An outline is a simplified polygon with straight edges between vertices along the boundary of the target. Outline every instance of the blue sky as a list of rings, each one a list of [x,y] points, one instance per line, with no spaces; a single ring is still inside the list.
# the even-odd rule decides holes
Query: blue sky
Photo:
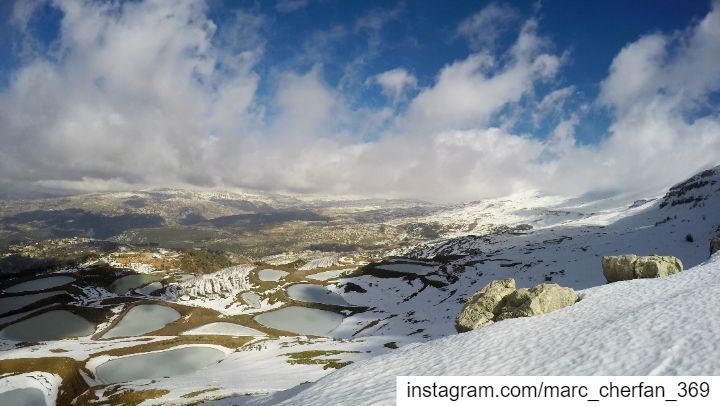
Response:
[[[244,1],[148,0],[124,2],[41,1],[3,2],[0,7],[0,115],[13,122],[5,129],[16,156],[29,153],[28,138],[49,147],[47,153],[58,158],[59,171],[27,171],[16,157],[0,168],[0,182],[15,187],[126,188],[163,185],[242,188],[307,193],[354,193],[458,200],[507,193],[528,188],[575,194],[596,189],[624,190],[640,183],[658,187],[714,160],[693,150],[716,145],[705,136],[693,144],[685,134],[696,121],[711,120],[717,119],[718,86],[713,57],[697,56],[715,50],[703,37],[715,35],[716,14],[710,1],[483,2],[479,1],[346,1],[312,0]],[[670,171],[668,178],[640,174],[636,183],[623,180],[637,168],[623,167],[610,180],[565,188],[556,185],[572,181],[564,176],[583,155],[598,165],[615,166],[608,150],[638,143],[640,136],[620,134],[651,111],[623,113],[643,104],[672,113],[657,142],[687,151],[689,162]],[[143,142],[131,134],[162,134],[143,149],[159,148],[167,159],[139,174],[135,160],[117,158]],[[21,123],[11,109],[45,94],[45,105],[27,105],[23,112],[43,113],[45,128],[33,120]],[[488,180],[461,187],[459,194],[442,185],[467,176],[488,176]],[[182,129],[158,125],[147,113],[155,108],[166,122],[194,116]],[[69,152],[53,144],[81,143],[87,160],[63,157]],[[532,166],[518,167],[502,158],[515,145]],[[107,146],[102,137],[112,139],[117,148],[103,150],[104,162],[96,162],[88,145]],[[678,75],[683,72],[701,72],[687,90]],[[332,157],[324,168],[315,169],[317,158]],[[491,182],[499,173],[510,173],[502,182]],[[632,130],[642,134],[654,122],[648,117],[647,127]],[[428,174],[414,175],[416,169],[428,166]],[[624,81],[643,84],[624,90]],[[236,148],[241,150],[234,158],[226,154]],[[359,169],[340,168],[344,161]],[[531,179],[539,170],[545,178]]]

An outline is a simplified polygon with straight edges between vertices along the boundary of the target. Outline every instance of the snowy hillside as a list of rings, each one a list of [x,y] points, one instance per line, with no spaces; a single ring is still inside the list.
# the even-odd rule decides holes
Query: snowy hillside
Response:
[[[348,317],[344,325],[352,323],[368,327],[352,336],[390,335],[406,337],[414,333],[428,339],[454,333],[454,318],[467,298],[492,280],[513,277],[520,287],[528,287],[544,282],[552,282],[577,289],[583,289],[604,284],[600,260],[602,256],[630,253],[641,255],[659,254],[677,256],[687,268],[697,265],[708,258],[709,242],[717,232],[720,220],[720,168],[715,167],[671,188],[666,195],[620,206],[615,202],[584,202],[577,199],[554,200],[551,206],[543,208],[533,206],[533,201],[506,201],[501,205],[491,203],[494,209],[486,212],[487,231],[483,234],[460,237],[417,249],[406,255],[416,260],[415,267],[423,270],[419,276],[416,272],[395,273],[381,272],[384,265],[377,265],[374,271],[339,281],[338,286],[351,282],[368,293],[342,292],[347,301],[353,304],[371,307],[371,311]],[[397,260],[411,265],[410,259]],[[585,209],[612,206],[592,211]]]
[[[546,315],[502,321],[481,329],[421,344],[408,346],[393,353],[349,366],[324,378],[293,396],[291,392],[278,394],[267,405],[291,395],[282,405],[307,405],[324,404],[347,405],[393,404],[395,399],[395,376],[403,375],[720,375],[720,275],[720,253],[706,263],[667,278],[624,281],[580,291],[582,300],[571,307]]]

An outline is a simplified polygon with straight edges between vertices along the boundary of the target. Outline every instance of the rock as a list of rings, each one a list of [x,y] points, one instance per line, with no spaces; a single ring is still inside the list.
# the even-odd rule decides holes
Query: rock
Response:
[[[515,290],[515,281],[511,279],[503,279],[492,282],[479,291],[469,299],[456,319],[456,328],[458,332],[464,332],[476,329],[500,320],[521,317],[528,317],[548,313],[572,305],[579,299],[573,289],[553,284],[541,284],[534,287]]]
[[[603,274],[608,282],[615,282],[617,281],[634,279],[634,269],[633,265],[638,257],[632,254],[627,255],[613,256],[604,256],[602,259]]]
[[[634,268],[635,278],[652,278],[663,277],[680,272],[684,269],[682,263],[678,258],[671,256],[658,256],[654,255],[652,256],[639,257],[634,264]]]
[[[711,242],[710,247],[710,254],[711,256],[716,252],[720,251],[720,232],[719,234],[715,236]]]
[[[656,255],[639,257],[632,254],[627,255],[613,256],[606,256],[602,258],[603,273],[607,281],[610,283],[623,280],[627,280],[643,278],[654,278],[667,276],[682,271],[683,267],[682,263],[678,258],[671,256],[660,256]]]
[[[505,279],[501,280],[496,280],[487,285],[468,299],[462,310],[456,318],[456,330],[459,332],[464,332],[472,330],[493,322],[494,317],[498,313],[503,300],[509,295],[515,291],[516,287],[514,279]]]
[[[499,315],[494,319],[497,321],[512,318],[533,316],[552,312],[571,305],[578,301],[578,296],[573,289],[566,287],[562,287],[556,284],[541,284],[528,289],[525,288],[519,289],[508,296],[505,301]]]

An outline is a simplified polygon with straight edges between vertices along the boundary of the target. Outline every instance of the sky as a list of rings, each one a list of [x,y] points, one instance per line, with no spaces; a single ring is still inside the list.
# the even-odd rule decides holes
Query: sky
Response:
[[[100,1],[87,0],[25,0],[0,2],[0,184],[5,195],[50,190],[89,192],[164,187],[204,188],[289,193],[426,199],[441,202],[468,201],[532,190],[565,195],[656,192],[720,161],[720,1],[623,1],[581,2],[550,0],[534,2],[265,0],[261,1],[175,0]]]

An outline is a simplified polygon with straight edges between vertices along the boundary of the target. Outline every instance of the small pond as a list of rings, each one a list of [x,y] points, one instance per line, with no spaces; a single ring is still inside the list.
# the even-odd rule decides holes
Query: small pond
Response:
[[[23,308],[24,307],[41,300],[66,293],[65,291],[56,291],[52,292],[46,292],[34,294],[6,297],[0,298],[0,314],[2,314]]]
[[[416,264],[396,263],[392,264],[385,264],[376,267],[379,269],[393,272],[404,273],[411,273],[421,275],[427,274],[436,270],[436,267]]]
[[[11,324],[0,331],[0,336],[17,341],[47,341],[91,335],[95,329],[95,325],[83,318],[66,310],[54,310]]]
[[[250,306],[256,309],[258,309],[261,307],[260,296],[257,294],[253,292],[245,292],[241,294],[241,296],[242,300]]]
[[[284,271],[272,269],[263,269],[258,272],[258,278],[262,281],[278,281],[290,273]]]
[[[14,285],[4,290],[7,293],[14,293],[36,291],[44,290],[60,286],[65,285],[75,280],[75,278],[68,276],[51,276],[53,277],[48,277],[24,282]]]
[[[115,293],[122,295],[133,289],[146,285],[150,283],[159,281],[163,279],[161,275],[143,274],[137,274],[133,275],[129,275],[116,279],[110,286],[110,290]]]
[[[154,379],[175,376],[190,373],[216,363],[225,358],[225,353],[213,347],[201,346],[191,346],[156,352],[139,354],[113,359],[102,364],[96,368],[96,376],[104,385],[143,379]]]
[[[292,299],[305,302],[317,303],[342,306],[350,306],[350,304],[345,301],[342,296],[330,291],[323,286],[310,284],[297,284],[290,286],[287,290],[288,296]]]
[[[343,319],[342,315],[337,313],[318,309],[292,306],[260,314],[253,319],[266,327],[304,335],[309,335],[324,336],[331,332],[339,326]]]
[[[184,335],[215,335],[238,336],[265,336],[266,334],[258,330],[234,323],[222,322],[213,322],[182,333]]]
[[[174,309],[166,306],[158,305],[136,305],[127,312],[115,326],[102,336],[105,338],[111,338],[136,336],[158,330],[181,317],[180,313]]]
[[[40,389],[34,388],[19,388],[0,393],[0,405],[27,406],[47,406],[45,395]]]

